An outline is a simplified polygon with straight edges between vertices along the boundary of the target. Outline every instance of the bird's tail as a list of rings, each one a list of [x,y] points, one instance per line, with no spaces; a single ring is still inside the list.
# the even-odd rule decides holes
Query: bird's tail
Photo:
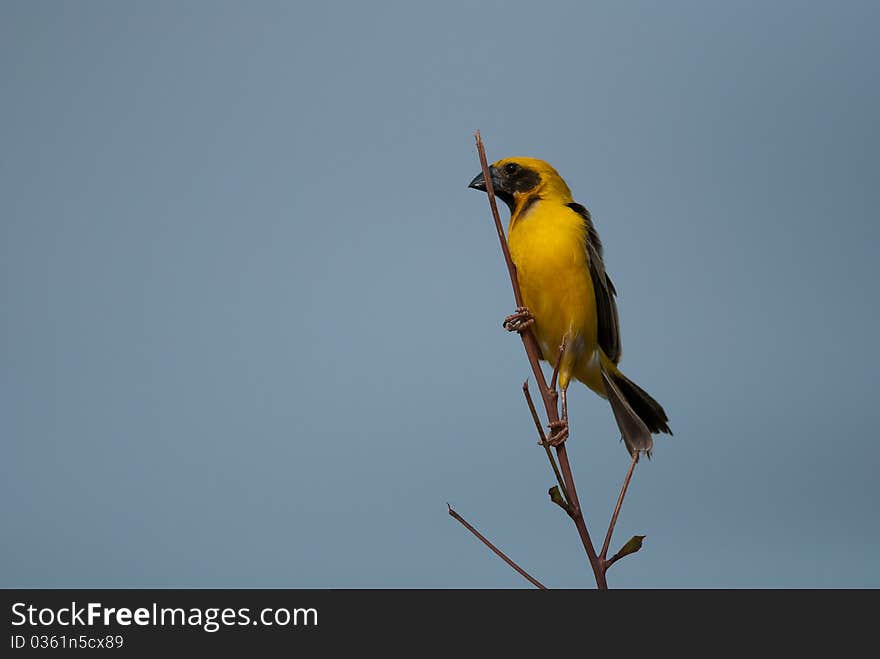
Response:
[[[638,451],[643,451],[650,457],[653,446],[652,434],[663,432],[672,435],[667,416],[662,406],[646,392],[625,376],[614,365],[607,369],[603,366],[601,373],[607,396],[627,448],[631,455]]]

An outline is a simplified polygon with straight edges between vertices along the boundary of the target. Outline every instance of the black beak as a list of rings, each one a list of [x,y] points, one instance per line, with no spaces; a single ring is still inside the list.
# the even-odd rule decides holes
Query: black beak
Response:
[[[489,171],[494,190],[496,194],[503,193],[503,189],[502,180],[497,169],[493,166],[489,166]],[[486,181],[481,171],[470,183],[468,187],[471,188],[482,191],[486,191]]]
[[[489,166],[489,173],[493,189],[495,196],[505,202],[513,214],[515,207],[515,200],[513,192],[509,188],[510,183],[500,171],[493,166]],[[474,189],[487,192],[486,181],[481,171],[469,184],[468,187]],[[533,184],[535,184],[540,180],[535,173]]]
[[[471,188],[482,191],[486,191],[486,182],[483,173],[481,172],[469,183],[468,188]]]

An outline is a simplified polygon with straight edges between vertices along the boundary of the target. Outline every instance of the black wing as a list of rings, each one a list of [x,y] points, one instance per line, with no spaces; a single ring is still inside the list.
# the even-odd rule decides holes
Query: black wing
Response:
[[[615,364],[619,362],[622,353],[620,337],[618,313],[615,299],[616,291],[610,278],[605,271],[602,244],[592,221],[590,213],[583,205],[574,202],[566,205],[582,217],[587,230],[587,241],[586,248],[588,253],[589,269],[595,293],[598,325],[598,343],[608,358]]]

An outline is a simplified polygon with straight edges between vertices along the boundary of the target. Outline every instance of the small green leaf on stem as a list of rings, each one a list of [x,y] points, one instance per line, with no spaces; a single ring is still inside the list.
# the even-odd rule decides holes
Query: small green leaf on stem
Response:
[[[636,535],[626,542],[620,550],[610,559],[604,562],[604,570],[606,570],[619,560],[624,557],[639,551],[642,547],[643,541],[646,536],[642,535]]]
[[[555,485],[550,488],[548,492],[550,496],[551,501],[560,507],[568,513],[569,512],[569,508],[567,503],[563,497],[558,486]]]
[[[635,535],[628,541],[624,545],[617,553],[617,557],[620,558],[639,551],[642,547],[643,541],[646,536],[642,535]]]

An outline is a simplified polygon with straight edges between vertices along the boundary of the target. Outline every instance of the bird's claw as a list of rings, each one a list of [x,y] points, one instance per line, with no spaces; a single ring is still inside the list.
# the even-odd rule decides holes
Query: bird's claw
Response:
[[[569,435],[569,427],[567,419],[562,419],[550,423],[549,426],[551,432],[546,441],[549,446],[558,447],[566,441]]]
[[[515,313],[506,317],[502,325],[506,331],[522,333],[529,327],[534,324],[535,320],[528,308],[524,307],[518,307]]]

